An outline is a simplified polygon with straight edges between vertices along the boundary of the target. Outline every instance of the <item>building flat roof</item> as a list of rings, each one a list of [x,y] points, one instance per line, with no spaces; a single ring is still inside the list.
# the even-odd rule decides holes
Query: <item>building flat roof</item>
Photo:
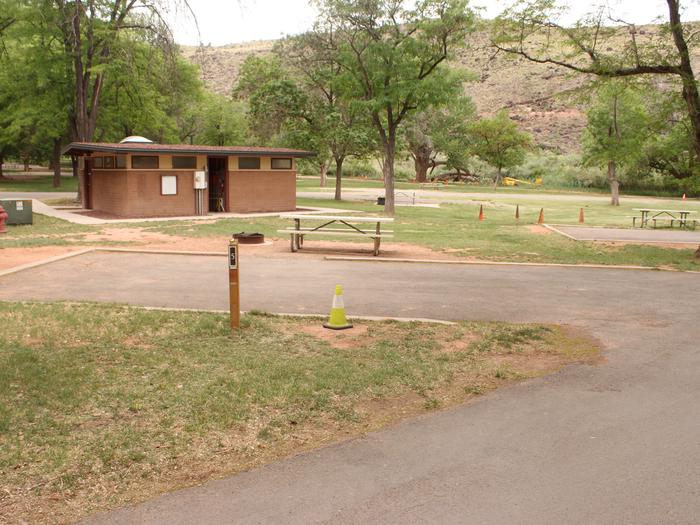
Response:
[[[241,146],[220,146],[198,145],[142,143],[110,143],[72,142],[63,151],[63,155],[86,155],[97,152],[106,153],[119,153],[186,154],[230,155],[284,156],[301,158],[316,156],[315,152],[294,149]]]

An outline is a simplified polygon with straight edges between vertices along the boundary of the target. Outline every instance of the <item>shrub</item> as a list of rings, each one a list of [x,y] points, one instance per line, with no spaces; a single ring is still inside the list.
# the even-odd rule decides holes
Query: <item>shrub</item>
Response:
[[[343,177],[364,177],[372,179],[381,179],[382,175],[379,169],[375,165],[374,163],[368,160],[350,159],[345,161],[343,168]],[[331,166],[330,171],[334,171],[334,166]]]

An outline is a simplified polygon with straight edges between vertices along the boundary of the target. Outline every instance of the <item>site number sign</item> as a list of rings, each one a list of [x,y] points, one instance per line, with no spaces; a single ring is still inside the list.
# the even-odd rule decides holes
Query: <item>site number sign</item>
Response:
[[[230,244],[228,250],[229,270],[238,270],[238,244]]]

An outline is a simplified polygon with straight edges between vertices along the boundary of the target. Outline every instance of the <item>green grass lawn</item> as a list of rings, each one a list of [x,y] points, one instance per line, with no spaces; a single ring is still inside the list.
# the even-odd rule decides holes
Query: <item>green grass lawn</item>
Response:
[[[231,339],[226,314],[162,311],[93,304],[0,303],[0,471],[0,522],[54,523],[72,521],[92,512],[145,499],[162,492],[247,468],[286,454],[362,433],[405,416],[460,402],[516,379],[541,375],[571,362],[591,362],[599,351],[591,341],[553,326],[482,323],[435,324],[384,322],[358,322],[353,330],[337,332],[320,329],[321,319],[280,318],[260,314],[243,316],[242,330]]]
[[[654,246],[604,244],[574,241],[556,234],[535,233],[530,229],[536,223],[541,205],[545,207],[546,222],[576,224],[580,207],[584,207],[587,226],[629,226],[632,221],[625,216],[633,214],[632,208],[645,204],[628,201],[618,209],[602,203],[579,205],[581,203],[541,202],[534,199],[520,202],[520,222],[514,219],[516,205],[501,201],[485,201],[486,221],[478,221],[479,204],[463,205],[449,204],[436,208],[412,207],[397,207],[396,220],[391,227],[395,232],[393,241],[420,245],[437,250],[448,250],[455,255],[477,259],[497,261],[634,265],[699,270],[700,266],[693,256],[694,249],[673,249]],[[267,236],[278,237],[277,229],[289,226],[289,222],[278,218],[257,218],[248,220],[226,219],[208,224],[155,223],[145,226],[147,230],[186,236],[226,236],[236,231],[259,231]],[[298,206],[321,206],[355,210],[371,213],[381,212],[382,208],[373,204],[315,199],[298,199]],[[338,240],[329,236],[326,240]]]
[[[566,187],[518,185],[520,186],[499,186],[495,191],[503,195],[530,193],[535,195],[540,194],[594,195],[609,196],[609,192],[596,188],[580,187],[576,188]],[[448,192],[483,193],[494,193],[493,184],[480,184],[452,183],[446,184],[441,183],[437,191]],[[297,180],[297,187],[304,191],[327,191],[334,192],[335,182],[333,178],[329,178],[326,187],[320,188],[318,177],[305,177]],[[379,179],[362,179],[354,177],[343,179],[342,188],[356,189],[361,188],[384,188],[384,183]],[[402,190],[435,189],[428,186],[424,187],[417,183],[400,181],[395,183],[397,189]],[[636,194],[626,192],[622,189],[620,194],[629,196],[633,198]],[[644,193],[637,196],[649,196],[649,193]]]
[[[87,233],[100,231],[100,227],[81,225],[39,214],[33,213],[33,225],[13,225],[7,226],[8,232],[0,237],[0,248],[14,248],[59,245],[84,244],[83,237]]]
[[[61,186],[54,189],[52,176],[7,174],[8,180],[0,180],[0,191],[23,192],[73,192],[77,191],[77,179],[71,176],[61,176]]]
[[[582,200],[552,201],[539,200],[536,194],[511,197],[507,195],[459,204],[444,204],[439,208],[397,206],[396,221],[391,227],[395,232],[394,242],[415,244],[466,258],[498,261],[632,265],[698,270],[700,265],[693,256],[694,248],[677,249],[648,245],[615,245],[608,243],[578,242],[534,227],[540,208],[544,208],[546,222],[552,224],[577,224],[580,208],[584,209],[586,226],[631,227],[630,215],[636,214],[634,207],[650,207],[649,203],[625,198],[621,207],[613,207],[605,203]],[[176,236],[203,237],[228,237],[237,231],[258,231],[269,237],[282,237],[276,231],[290,225],[289,221],[275,217],[242,219],[223,219],[210,223],[194,221],[170,221],[109,224],[110,228],[137,228]],[[9,226],[9,233],[0,238],[0,247],[26,247],[56,244],[93,244],[84,240],[84,234],[102,230],[104,226],[81,226],[35,214],[35,226]],[[372,203],[298,198],[299,207],[313,206],[355,210],[365,213],[381,214],[383,208]],[[659,199],[653,207],[685,208],[696,209],[700,217],[700,201],[681,202]],[[486,221],[478,221],[479,204],[484,204]],[[516,204],[520,211],[520,221],[514,219]],[[335,240],[339,238],[318,236],[313,239]]]

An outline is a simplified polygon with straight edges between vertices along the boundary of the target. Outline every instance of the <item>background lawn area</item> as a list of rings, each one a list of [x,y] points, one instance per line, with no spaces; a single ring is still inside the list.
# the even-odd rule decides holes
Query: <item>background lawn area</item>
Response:
[[[540,208],[544,208],[546,222],[552,224],[577,224],[580,208],[584,209],[586,226],[631,227],[631,215],[639,214],[633,208],[647,207],[697,210],[696,216],[700,218],[700,202],[659,199],[652,203],[624,198],[622,207],[613,207],[603,202],[588,202],[585,195],[569,200],[540,200],[536,194],[514,194],[479,200],[467,200],[462,204],[443,204],[438,208],[397,206],[396,222],[391,227],[396,233],[391,242],[420,245],[439,251],[446,251],[455,256],[482,260],[547,263],[636,265],[652,267],[666,267],[687,270],[700,270],[700,265],[693,256],[696,247],[676,249],[655,245],[618,245],[607,243],[577,242],[535,226]],[[113,223],[103,226],[82,226],[35,214],[35,226],[10,226],[8,234],[0,237],[0,248],[74,244],[78,245],[105,244],[85,241],[85,233],[97,233],[106,228],[140,228],[146,232],[157,232],[175,236],[196,237],[229,237],[232,233],[242,231],[258,231],[270,238],[285,238],[276,231],[291,226],[291,221],[275,217],[259,217],[247,219],[222,219],[204,223],[196,221],[170,221],[127,223]],[[299,207],[328,207],[381,215],[383,208],[371,202],[336,201],[331,199],[301,198],[297,200]],[[478,207],[483,204],[486,221],[478,221]],[[314,239],[337,241],[337,237],[314,236]],[[516,206],[520,209],[520,221],[514,219]],[[368,246],[366,241],[357,246]]]
[[[514,218],[516,203],[504,199],[483,201],[486,217],[485,221],[478,221],[479,201],[468,204],[445,204],[438,208],[397,206],[396,221],[390,226],[395,232],[393,242],[416,244],[438,250],[447,250],[454,255],[483,260],[550,263],[635,265],[699,270],[700,266],[693,256],[695,248],[675,249],[656,246],[618,245],[574,241],[558,234],[543,232],[541,228],[534,229],[541,206],[545,208],[545,222],[576,224],[580,207],[584,207],[586,226],[629,226],[632,221],[625,216],[634,214],[632,208],[644,206],[649,207],[648,203],[627,201],[617,209],[602,203],[558,202],[538,201],[534,199],[518,199],[521,219],[518,223]],[[277,230],[291,225],[291,221],[275,218],[257,218],[248,220],[226,219],[207,224],[155,223],[145,226],[146,230],[188,236],[227,236],[236,231],[259,231],[269,237],[281,237]],[[332,207],[377,214],[383,209],[375,204],[321,199],[298,199],[298,205]],[[339,240],[333,237],[314,236],[315,239]],[[690,205],[700,210],[699,204],[694,202]],[[672,207],[680,209],[679,203]]]
[[[321,319],[278,318],[260,314],[243,316],[241,332],[231,339],[226,314],[161,311],[93,304],[0,303],[0,488],[0,522],[54,523],[74,520],[91,512],[142,500],[160,493],[240,470],[294,452],[362,433],[403,417],[466,400],[511,381],[550,372],[572,362],[592,362],[599,352],[590,339],[552,326],[485,323],[434,324],[385,322],[358,322],[353,330],[338,332],[321,329]]]
[[[84,242],[83,238],[86,233],[101,231],[101,227],[75,224],[56,218],[34,213],[32,225],[13,225],[7,226],[7,233],[0,236],[0,249],[5,248],[33,247],[42,246],[57,245],[88,244]]]
[[[568,187],[558,187],[550,185],[537,186],[523,185],[516,186],[499,186],[495,192],[501,194],[520,194],[524,193],[541,194],[594,195],[609,197],[609,193],[597,188],[578,187],[574,188]],[[473,193],[494,193],[493,184],[486,184],[482,185],[451,182],[447,184],[440,183],[438,191]],[[333,192],[335,188],[335,181],[333,177],[329,177],[326,187],[320,187],[318,177],[304,176],[297,180],[297,188],[307,191],[319,190]],[[384,188],[383,180],[378,179],[362,179],[358,177],[349,177],[342,180],[342,188]],[[417,190],[422,189],[431,190],[436,189],[429,186],[437,183],[429,182],[424,186],[418,183],[403,181],[397,181],[395,185],[397,189],[406,190]],[[633,198],[636,194],[626,192],[623,188],[620,195],[627,195]],[[641,193],[640,195],[651,195],[648,193]]]
[[[73,192],[77,191],[77,178],[70,176],[61,176],[61,186],[57,188],[53,188],[52,176],[36,175],[18,175],[5,173],[9,180],[0,180],[0,191],[15,192]]]

